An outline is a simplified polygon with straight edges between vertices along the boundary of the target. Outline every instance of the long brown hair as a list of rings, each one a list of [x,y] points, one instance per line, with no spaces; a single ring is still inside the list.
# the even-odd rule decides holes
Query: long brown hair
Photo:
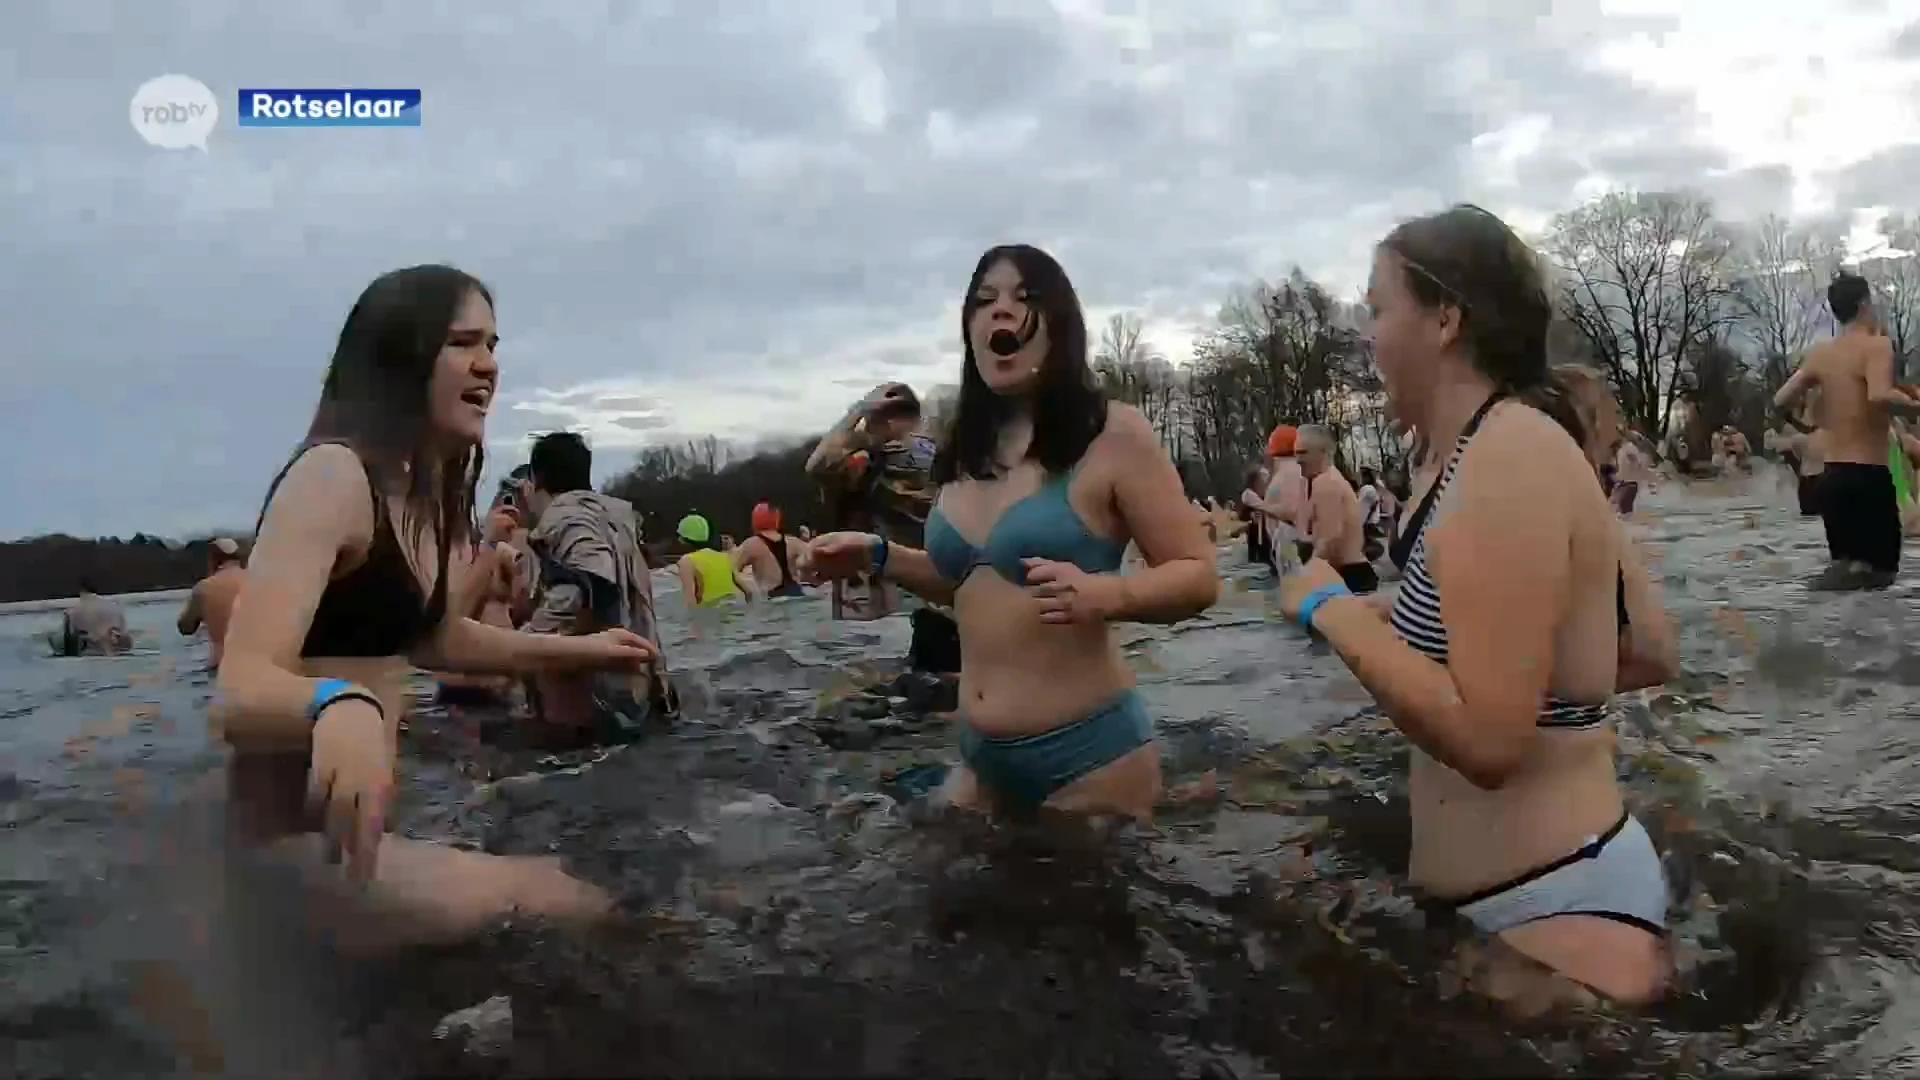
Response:
[[[288,462],[288,466],[309,448],[326,443],[346,444],[359,456],[375,488],[376,513],[385,514],[384,493],[401,490],[408,533],[415,544],[432,528],[442,579],[452,547],[476,536],[475,493],[484,463],[484,451],[478,443],[450,453],[432,431],[428,387],[461,305],[476,292],[492,307],[493,297],[482,281],[446,265],[421,265],[384,273],[363,289],[342,326],[308,433]],[[279,482],[278,476],[266,495],[269,503]]]

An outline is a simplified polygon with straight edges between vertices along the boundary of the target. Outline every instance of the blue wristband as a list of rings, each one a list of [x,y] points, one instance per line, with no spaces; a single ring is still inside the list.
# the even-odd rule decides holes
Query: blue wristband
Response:
[[[374,695],[346,680],[334,678],[326,678],[317,680],[305,714],[310,723],[316,723],[324,710],[332,704],[342,700],[360,700],[371,704],[384,715],[384,706]]]
[[[875,537],[870,554],[870,572],[877,577],[883,576],[890,551],[890,546],[887,540],[881,537]]]
[[[1341,596],[1353,595],[1344,582],[1333,582],[1319,587],[1310,592],[1302,601],[1296,619],[1302,627],[1310,632],[1314,630],[1312,623],[1317,610],[1331,599]]]

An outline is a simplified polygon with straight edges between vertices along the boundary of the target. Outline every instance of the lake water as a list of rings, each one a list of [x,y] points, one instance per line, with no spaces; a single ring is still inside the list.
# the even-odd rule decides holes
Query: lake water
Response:
[[[1258,579],[1222,553],[1231,581],[1217,610],[1182,627],[1124,630],[1179,784],[1214,770],[1223,798],[1170,806],[1156,826],[1094,845],[1040,832],[925,821],[881,793],[888,770],[950,757],[949,732],[892,721],[819,724],[896,667],[908,635],[903,621],[836,626],[815,598],[684,624],[670,589],[661,598],[690,717],[672,732],[596,759],[523,760],[462,742],[463,725],[426,709],[411,721],[403,831],[506,852],[552,852],[619,895],[627,918],[587,936],[509,925],[473,944],[381,968],[328,972],[329,993],[291,994],[326,1075],[1172,1076],[1911,1075],[1920,1063],[1920,666],[1906,646],[1911,587],[1864,595],[1808,594],[1799,583],[1824,562],[1819,526],[1793,517],[1786,497],[1761,479],[1739,491],[1662,488],[1640,516],[1683,633],[1683,679],[1619,703],[1620,763],[1635,805],[1669,859],[1681,976],[1673,999],[1650,1014],[1518,1028],[1460,992],[1448,972],[1452,940],[1425,926],[1396,886],[1406,843],[1403,748],[1334,657],[1276,619]],[[173,633],[178,593],[130,607],[138,652],[115,659],[49,659],[40,637],[55,615],[0,614],[0,1025],[22,1077],[162,1075],[171,1068],[129,1005],[132,965],[193,937],[150,911],[155,880],[195,874],[167,845],[221,762],[206,738],[204,648]],[[430,1034],[440,1016],[500,995],[513,1003],[511,1044],[492,1062],[452,1053]],[[291,1044],[290,1028],[239,1020],[253,1003],[214,996],[207,1006],[259,1043]],[[238,998],[289,997],[292,973],[261,969]]]

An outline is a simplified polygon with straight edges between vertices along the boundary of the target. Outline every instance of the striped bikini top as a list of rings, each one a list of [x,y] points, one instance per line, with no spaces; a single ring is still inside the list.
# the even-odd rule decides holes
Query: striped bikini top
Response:
[[[1411,647],[1435,662],[1445,665],[1449,654],[1448,634],[1441,616],[1440,596],[1425,563],[1424,534],[1435,505],[1456,474],[1466,446],[1490,410],[1504,395],[1496,393],[1483,404],[1459,435],[1447,464],[1415,511],[1394,546],[1395,561],[1402,565],[1402,579],[1388,619],[1393,630]],[[1607,719],[1607,703],[1593,704],[1568,701],[1548,695],[1536,723],[1540,728],[1581,729],[1597,727]]]

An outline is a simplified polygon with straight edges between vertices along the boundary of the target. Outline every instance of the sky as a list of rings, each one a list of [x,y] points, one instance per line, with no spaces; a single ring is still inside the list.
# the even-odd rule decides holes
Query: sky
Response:
[[[222,0],[26,0],[1,6],[0,183],[0,304],[8,334],[0,376],[0,538],[46,533],[175,535],[251,525],[267,483],[306,428],[338,328],[358,291],[379,272],[424,261],[452,262],[489,282],[499,306],[501,385],[487,434],[492,475],[523,459],[529,434],[566,426],[589,434],[603,478],[650,442],[704,435],[754,439],[817,433],[878,381],[958,382],[960,300],[978,253],[997,242],[1035,242],[1059,256],[1094,320],[1136,312],[1161,352],[1183,361],[1231,290],[1298,265],[1344,294],[1359,289],[1373,243],[1398,219],[1472,199],[1527,229],[1609,187],[1699,189],[1735,218],[1775,213],[1869,221],[1881,210],[1920,210],[1920,0],[1450,0],[1277,0],[1259,5],[1196,0],[706,0],[462,0],[309,0],[281,5]],[[422,125],[411,129],[239,129],[233,95],[241,87],[419,87]],[[128,121],[134,89],[169,72],[198,77],[217,93],[224,114],[205,151],[151,148]]]

